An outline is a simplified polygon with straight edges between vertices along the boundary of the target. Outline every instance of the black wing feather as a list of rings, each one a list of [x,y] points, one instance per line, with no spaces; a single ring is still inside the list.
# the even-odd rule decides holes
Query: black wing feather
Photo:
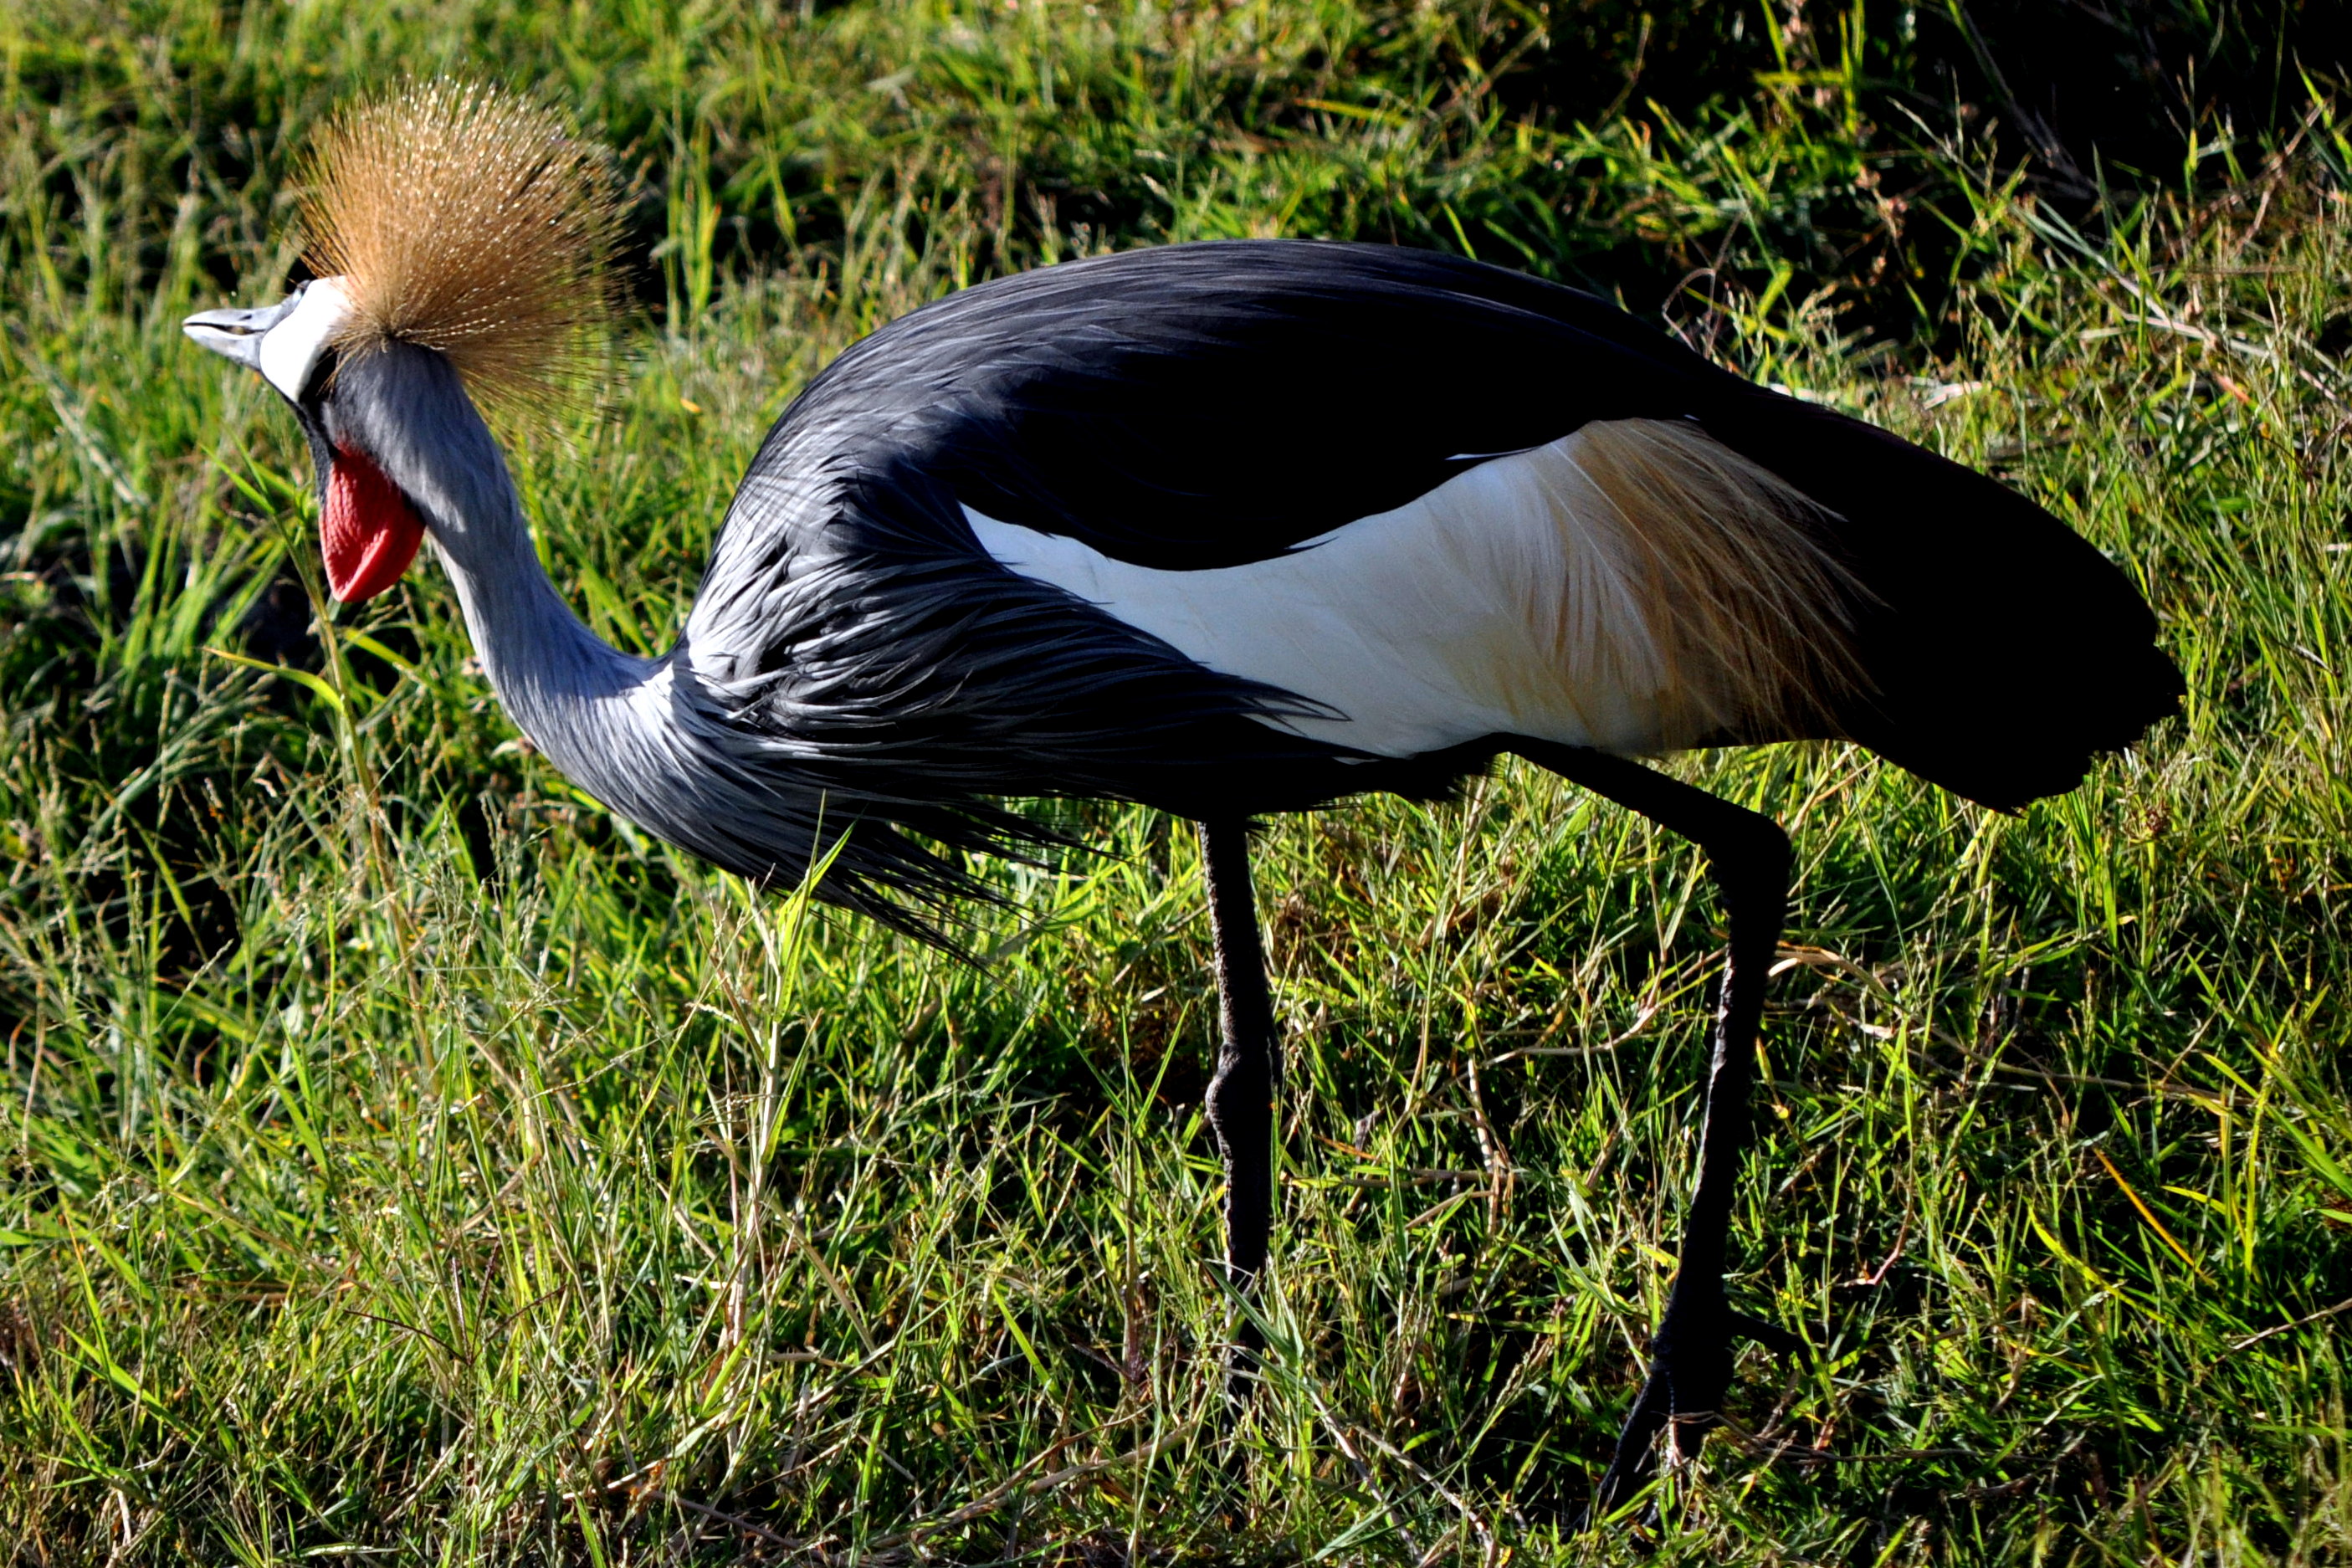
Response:
[[[1378,246],[1225,241],[1097,258],[997,280],[929,305],[856,344],[816,378],[770,433],[721,537],[689,632],[740,679],[776,682],[764,721],[936,783],[940,796],[1097,793],[1181,809],[1279,809],[1360,788],[1428,786],[1422,773],[1364,763],[1252,721],[1284,698],[1214,674],[1068,596],[1007,574],[978,549],[961,509],[1082,542],[1111,557],[1164,570],[1197,570],[1265,559],[1345,523],[1407,503],[1483,456],[1544,444],[1600,418],[1690,418],[1838,514],[1831,531],[1873,596],[1857,630],[1875,694],[1840,716],[1846,733],[1928,778],[1997,806],[2072,787],[2095,752],[2126,744],[2177,702],[2180,678],[2154,645],[2154,618],[2125,576],[2048,513],[2005,487],[1850,418],[1751,385],[1591,296],[1460,258]]]
[[[885,327],[841,356],[787,413],[752,471],[793,461],[803,424],[863,425],[974,509],[998,520],[1076,538],[1117,559],[1164,569],[1196,570],[1260,560],[1351,521],[1408,503],[1484,456],[1552,441],[1591,419],[1685,414],[1693,379],[1731,379],[1594,298],[1443,255],[1357,245],[1231,241],[1161,248],[1066,264],[969,289]]]

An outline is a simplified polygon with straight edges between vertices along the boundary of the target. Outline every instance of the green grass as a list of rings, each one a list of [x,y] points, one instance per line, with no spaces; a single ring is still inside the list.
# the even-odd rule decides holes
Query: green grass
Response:
[[[2186,713],[2070,797],[1996,817],[1837,746],[1692,757],[1671,765],[1790,824],[1802,878],[1765,1034],[1764,1137],[1739,1215],[1737,1297],[1818,1347],[1809,1369],[1745,1361],[1728,1434],[1675,1486],[1656,1562],[2330,1564],[2352,1561],[2346,1317],[2302,1321],[2351,1296],[2352,476],[2352,206],[2325,110],[2281,156],[2225,143],[2184,191],[2063,210],[1979,167],[1979,143],[1911,152],[1854,120],[1853,74],[1688,115],[1579,124],[1486,91],[1532,26],[1520,11],[1269,0],[1211,9],[866,3],[823,12],[157,3],[0,13],[0,1515],[11,1562],[1474,1562],[1633,1561],[1628,1535],[1574,1536],[1669,1275],[1719,931],[1693,853],[1544,776],[1511,770],[1443,808],[1375,801],[1272,825],[1259,873],[1290,1058],[1268,1384],[1238,1432],[1218,1417],[1215,1166],[1198,1109],[1214,1021],[1194,847],[1184,826],[1122,808],[1041,806],[1106,854],[1002,876],[1019,913],[975,912],[983,972],[707,872],[616,823],[511,741],[436,573],[320,624],[306,459],[273,396],[179,340],[185,310],[273,296],[289,261],[283,184],[304,128],[345,95],[407,72],[494,61],[622,148],[646,268],[603,412],[518,447],[518,473],[557,581],[606,637],[649,650],[679,624],[709,531],[762,428],[816,365],[870,327],[966,280],[1085,250],[1227,233],[1384,237],[1613,283],[1647,311],[1696,258],[1720,278],[1674,308],[1722,358],[2000,473],[2081,528],[2147,585],[2191,689]],[[1913,190],[1912,227],[1858,251],[1832,216],[1882,177]]]

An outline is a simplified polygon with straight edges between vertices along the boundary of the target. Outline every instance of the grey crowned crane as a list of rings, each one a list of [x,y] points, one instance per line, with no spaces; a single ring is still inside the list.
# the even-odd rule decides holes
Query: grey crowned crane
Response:
[[[1617,1505],[1649,1475],[1657,1436],[1687,1447],[1720,1405],[1742,1336],[1793,1350],[1794,1337],[1732,1309],[1723,1282],[1764,984],[1784,918],[1790,846],[1772,820],[1654,771],[1636,760],[1685,748],[1843,738],[1968,798],[2004,810],[2075,787],[2095,754],[2133,743],[2182,693],[2148,609],[2121,572],[2044,510],[1990,479],[1851,418],[1753,385],[1589,295],[1458,258],[1370,245],[1269,241],[1181,245],[1070,262],[982,284],[915,310],[841,353],[780,416],[738,489],[677,647],[646,660],[604,645],[551,586],[479,400],[530,400],[561,385],[576,329],[601,310],[614,226],[599,158],[545,113],[497,92],[442,82],[349,113],[316,149],[306,213],[315,279],[276,305],[189,317],[194,341],[259,372],[289,403],[314,454],[329,585],[346,603],[388,589],[429,538],[506,713],[569,779],[646,829],[761,884],[793,886],[821,862],[820,898],[931,938],[950,901],[976,893],[963,855],[1034,851],[1043,835],[1000,798],[1077,795],[1145,803],[1201,825],[1223,1033],[1206,1108],[1226,1167],[1226,1268],[1246,1290],[1267,1264],[1277,1042],[1249,879],[1247,822],[1373,790],[1431,797],[1511,752],[1694,840],[1709,861],[1729,931],[1696,1180],[1668,1303],[1598,1501]]]

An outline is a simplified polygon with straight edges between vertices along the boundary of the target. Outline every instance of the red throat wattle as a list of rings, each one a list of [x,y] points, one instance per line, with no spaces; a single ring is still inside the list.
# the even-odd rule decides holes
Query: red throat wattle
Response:
[[[400,490],[364,451],[345,445],[334,452],[321,521],[321,538],[329,586],[336,600],[352,605],[373,596],[394,585],[413,561],[424,534],[424,526]]]

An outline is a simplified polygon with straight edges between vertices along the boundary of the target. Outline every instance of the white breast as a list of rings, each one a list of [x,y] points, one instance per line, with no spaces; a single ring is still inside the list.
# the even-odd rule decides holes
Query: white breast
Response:
[[[1622,511],[1578,464],[1583,434],[1481,464],[1402,507],[1343,525],[1280,557],[1229,568],[1171,572],[1119,562],[1076,541],[965,511],[982,545],[1008,570],[1058,585],[1215,669],[1310,698],[1339,716],[1283,720],[1283,727],[1381,756],[1410,756],[1504,732],[1633,753],[1674,742],[1664,719],[1675,674],[1649,626],[1639,561],[1628,560]]]

